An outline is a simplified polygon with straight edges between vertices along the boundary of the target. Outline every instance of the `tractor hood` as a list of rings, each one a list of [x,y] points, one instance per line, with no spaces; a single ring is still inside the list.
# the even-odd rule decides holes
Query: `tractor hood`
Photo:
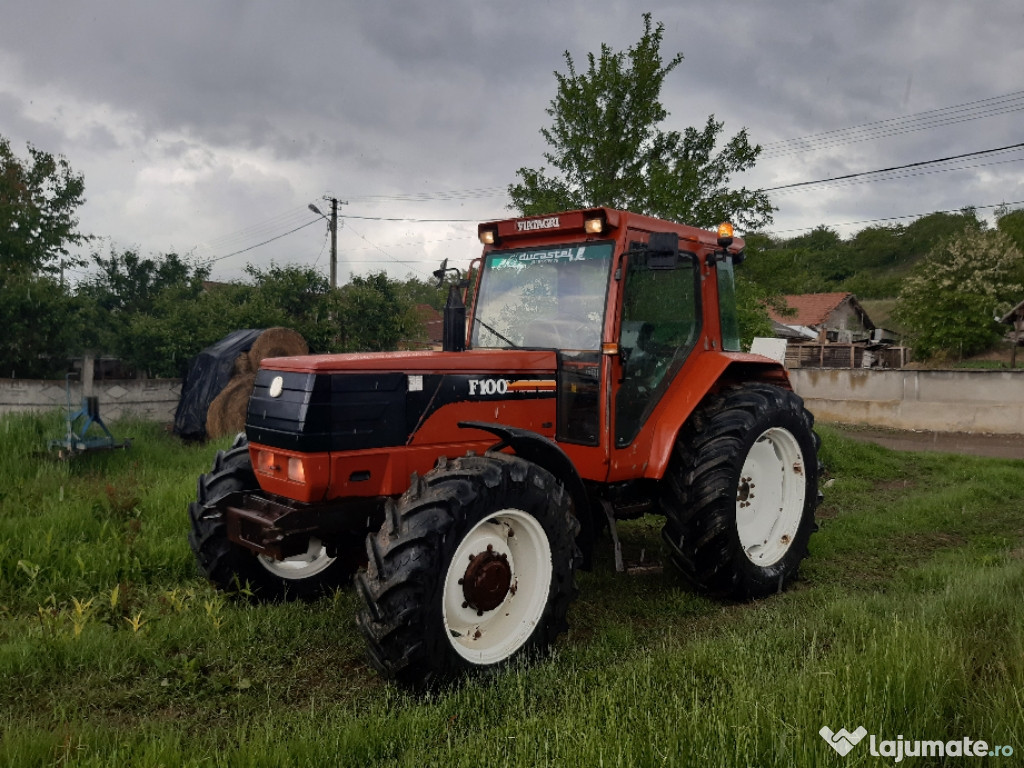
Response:
[[[246,432],[251,442],[298,452],[360,451],[408,445],[428,440],[435,442],[466,440],[465,433],[456,427],[459,420],[501,421],[536,429],[553,422],[557,363],[554,350],[503,350],[486,349],[461,352],[400,352],[271,358],[263,361],[248,405]]]
[[[411,351],[300,356],[264,359],[261,364],[262,368],[270,370],[311,373],[372,372],[376,373],[395,372],[405,373],[466,372],[493,373],[543,373],[554,374],[556,367],[556,352],[548,349],[477,349],[463,352]]]

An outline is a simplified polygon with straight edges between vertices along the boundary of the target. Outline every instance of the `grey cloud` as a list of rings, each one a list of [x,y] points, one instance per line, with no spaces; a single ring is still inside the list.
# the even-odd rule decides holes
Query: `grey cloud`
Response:
[[[98,199],[89,229],[162,250],[171,231],[178,243],[209,240],[304,205],[328,189],[343,197],[506,187],[518,167],[542,165],[544,110],[556,91],[552,70],[563,70],[562,51],[569,50],[579,65],[604,42],[622,50],[640,37],[642,9],[621,0],[497,3],[450,0],[441,3],[231,2],[184,0],[170,4],[65,1],[11,4],[0,27],[0,56],[16,63],[18,90],[0,89],[0,134],[68,155],[74,167],[85,170],[88,195]],[[654,19],[665,23],[664,55],[682,51],[686,59],[667,81],[663,95],[675,128],[702,123],[711,112],[724,121],[726,137],[747,126],[754,142],[766,143],[877,121],[1018,90],[1024,47],[1004,42],[1019,39],[1024,16],[1015,1],[903,3],[881,0],[763,2],[654,2]],[[897,215],[999,199],[1020,189],[1019,170],[1013,165],[993,169],[987,180],[969,172],[778,197],[777,228]],[[1018,135],[1016,114],[762,161],[741,183],[766,186],[857,171],[1011,143]],[[367,214],[467,218],[503,215],[501,198],[468,199],[457,203],[360,205]],[[75,103],[107,108],[130,125],[42,123],[27,117],[26,102],[42,90],[64,96],[64,121],[75,121]],[[319,248],[319,236],[251,253],[256,258]],[[179,186],[152,183],[175,167],[194,176]],[[241,176],[226,157],[246,157],[256,172]],[[391,231],[366,223],[362,233],[370,241]],[[126,214],[128,198],[143,215]]]

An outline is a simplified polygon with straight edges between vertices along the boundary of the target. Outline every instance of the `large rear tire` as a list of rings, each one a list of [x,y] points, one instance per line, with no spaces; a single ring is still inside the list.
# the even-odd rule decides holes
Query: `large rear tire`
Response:
[[[372,662],[387,677],[412,688],[430,687],[469,672],[492,669],[518,656],[547,648],[567,628],[566,613],[575,593],[574,574],[581,558],[574,539],[579,526],[572,514],[569,494],[549,472],[518,457],[497,453],[482,456],[468,456],[449,462],[443,459],[422,478],[414,476],[411,488],[395,503],[389,504],[382,530],[367,537],[368,569],[356,576],[356,586],[365,603],[356,620],[366,639]]]
[[[813,416],[805,409],[801,398],[791,391],[763,383],[750,383],[716,394],[693,415],[680,431],[663,484],[662,505],[667,520],[662,532],[674,562],[698,591],[741,599],[760,598],[780,591],[796,576],[801,562],[807,556],[809,536],[817,529],[813,516],[819,501],[817,448],[820,442],[813,430]]]
[[[221,504],[228,495],[240,491],[256,491],[259,486],[252,468],[248,445],[243,435],[239,435],[229,451],[218,451],[211,472],[200,477],[197,483],[197,498],[188,507],[191,527],[188,538],[200,572],[220,590],[246,594],[260,601],[316,597],[346,582],[354,569],[348,565],[349,559],[333,556],[325,543],[316,538],[311,538],[307,552],[280,561],[254,552],[229,540]]]

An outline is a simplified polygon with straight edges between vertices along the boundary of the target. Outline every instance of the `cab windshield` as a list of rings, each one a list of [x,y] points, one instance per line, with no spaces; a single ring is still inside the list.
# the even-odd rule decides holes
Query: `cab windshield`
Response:
[[[600,348],[605,302],[613,251],[613,243],[588,243],[576,245],[512,251],[495,251],[487,255],[482,266],[479,296],[473,320],[471,343],[474,348],[542,348],[596,350]]]

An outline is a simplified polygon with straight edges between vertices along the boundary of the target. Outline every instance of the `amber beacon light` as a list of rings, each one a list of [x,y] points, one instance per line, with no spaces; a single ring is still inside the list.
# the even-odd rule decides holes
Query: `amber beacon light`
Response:
[[[723,222],[718,226],[717,233],[717,242],[720,247],[726,248],[733,243],[734,235],[734,229],[732,224],[728,222]]]

